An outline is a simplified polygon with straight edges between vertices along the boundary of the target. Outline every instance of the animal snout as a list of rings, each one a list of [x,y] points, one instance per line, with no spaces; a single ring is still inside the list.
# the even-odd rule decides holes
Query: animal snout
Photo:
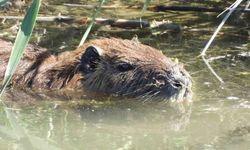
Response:
[[[169,82],[172,87],[176,89],[185,89],[190,88],[191,84],[191,82],[189,78],[185,76],[184,76],[170,80],[170,82]]]
[[[171,86],[173,88],[178,90],[179,88],[179,90],[184,88],[188,88],[190,86],[189,83],[190,85],[189,81],[190,83],[189,79],[184,76],[176,78],[169,79],[168,76],[158,76],[154,78],[154,82],[156,86],[157,84],[157,87],[163,87],[167,86],[167,87]]]
[[[171,86],[175,88],[176,89],[180,89],[184,87],[184,83],[180,80],[174,80],[170,82]]]

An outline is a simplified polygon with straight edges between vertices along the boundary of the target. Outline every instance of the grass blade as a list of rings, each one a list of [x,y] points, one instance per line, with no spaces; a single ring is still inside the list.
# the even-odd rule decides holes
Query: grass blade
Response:
[[[2,88],[0,92],[0,96],[1,98],[3,94],[20,60],[24,51],[25,47],[26,47],[29,40],[34,27],[37,15],[40,7],[41,1],[42,0],[33,0],[31,6],[28,10],[21,25],[16,38],[9,60],[5,74],[2,85]],[[18,136],[20,141],[25,149],[33,149],[32,143],[31,143],[29,138],[26,134],[22,127],[17,124],[16,119],[13,114],[7,107],[3,101],[1,101],[3,105],[5,112],[10,123],[15,132]]]
[[[92,17],[92,19],[85,32],[82,38],[78,47],[80,47],[85,41],[94,23],[96,18],[98,15],[104,2],[106,1],[104,0],[100,0],[99,6],[98,7],[95,11]]]
[[[3,6],[7,1],[8,0],[0,0],[0,6]]]
[[[224,24],[233,12],[240,4],[243,0],[237,0],[229,7],[228,12],[225,16],[222,21],[217,28],[210,39],[207,43],[203,50],[202,51],[200,55],[201,56],[205,56],[205,54],[207,50],[210,46],[213,41],[220,30],[223,26]]]
[[[140,22],[142,22],[142,17],[144,14],[148,6],[151,1],[152,0],[144,0],[144,4],[143,8],[141,12],[140,18]],[[142,29],[142,24],[141,27]]]
[[[20,60],[26,46],[29,40],[34,27],[36,18],[39,10],[40,4],[41,3],[40,0],[33,0],[33,2],[26,15],[19,30],[13,47],[10,58],[8,64],[3,81],[2,85],[3,85],[0,93],[0,97],[2,96],[3,92],[11,78]]]
[[[199,56],[201,56],[203,60],[207,66],[208,68],[215,77],[223,84],[224,82],[222,78],[217,74],[208,62],[205,57],[206,53],[206,52],[212,43],[216,36],[227,20],[233,12],[240,4],[243,0],[236,0],[232,5],[220,14],[220,15],[226,12],[227,11],[228,11],[226,15],[225,16],[222,21],[217,28],[210,39],[207,43]]]

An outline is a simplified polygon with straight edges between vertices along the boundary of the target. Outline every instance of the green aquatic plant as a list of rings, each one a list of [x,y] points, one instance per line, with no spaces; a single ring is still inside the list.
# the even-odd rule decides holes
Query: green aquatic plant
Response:
[[[227,11],[228,11],[224,18],[223,18],[221,22],[209,40],[202,51],[200,55],[202,58],[204,62],[207,66],[211,72],[220,82],[221,83],[223,84],[224,82],[222,78],[218,75],[210,65],[206,58],[205,59],[206,53],[206,52],[212,43],[216,36],[219,32],[227,20],[230,16],[241,3],[244,0],[236,0],[233,4],[220,14],[219,16]]]
[[[99,4],[97,8],[94,12],[92,18],[92,19],[85,32],[80,42],[78,48],[79,46],[80,48],[81,44],[82,46],[88,36],[91,29],[94,24],[95,20],[99,13],[103,4],[104,4],[105,0],[99,0]]]
[[[32,34],[33,29],[35,25],[36,20],[39,10],[41,4],[41,0],[33,0],[31,5],[26,14],[19,29],[9,60],[3,81],[1,90],[0,91],[0,98],[1,98],[12,76],[13,75],[26,47]],[[38,137],[32,135],[28,135],[25,131],[25,129],[20,126],[17,121],[16,118],[11,109],[10,110],[4,102],[5,101],[1,101],[4,110],[6,114],[8,120],[13,130],[11,130],[5,127],[0,125],[0,133],[7,136],[11,139],[13,139],[17,141],[20,145],[19,149],[36,149],[40,150],[45,149],[58,150],[58,148],[54,146],[48,145],[48,142]]]
[[[142,22],[142,17],[144,14],[147,8],[151,1],[152,0],[144,0],[144,5],[141,12],[140,18],[140,22]],[[142,29],[142,25],[141,23],[141,27]]]
[[[33,2],[28,10],[20,27],[11,53],[5,74],[2,85],[2,89],[1,90],[0,95],[1,97],[10,80],[21,58],[25,48],[27,45],[32,33],[36,20],[37,15],[40,7],[41,1],[42,0],[33,0]]]
[[[4,77],[1,90],[0,93],[0,98],[1,98],[13,74],[21,58],[25,48],[29,40],[35,24],[37,15],[40,7],[41,1],[42,0],[33,0],[33,1],[25,16],[23,21],[19,29],[11,54]],[[11,110],[7,108],[7,107],[3,101],[1,101],[5,112],[8,119],[13,129],[17,135],[18,137],[18,141],[20,141],[24,149],[34,149],[33,145],[30,140],[29,136],[25,133],[24,129],[18,124]]]
[[[0,6],[3,6],[7,1],[8,0],[0,0]]]

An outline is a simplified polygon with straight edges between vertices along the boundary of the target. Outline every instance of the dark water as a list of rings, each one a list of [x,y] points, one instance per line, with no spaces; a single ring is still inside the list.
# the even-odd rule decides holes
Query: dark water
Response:
[[[222,86],[211,73],[203,61],[198,56],[220,21],[221,19],[216,18],[217,13],[177,12],[146,12],[144,19],[151,22],[155,20],[159,21],[168,20],[181,26],[181,32],[168,30],[164,31],[156,31],[136,29],[122,29],[98,26],[94,28],[89,38],[108,37],[117,37],[131,39],[136,36],[141,42],[160,49],[167,55],[183,63],[193,78],[194,84],[194,96],[192,104],[155,102],[145,103],[131,100],[121,99],[114,101],[107,99],[100,101],[93,99],[87,99],[67,101],[57,100],[38,101],[34,104],[25,104],[11,103],[9,107],[14,111],[19,124],[23,127],[32,140],[32,143],[40,149],[107,149],[129,150],[134,149],[182,149],[187,150],[191,149],[204,150],[226,149],[230,150],[239,149],[250,149],[250,57],[240,56],[245,52],[249,52],[249,25],[246,20],[247,16],[235,14],[220,33],[207,53],[207,57],[215,59],[209,63],[225,82]],[[33,41],[40,40],[40,44],[56,52],[73,49],[78,43],[85,28],[75,24],[47,23],[37,23]],[[21,144],[16,137],[17,133],[11,128],[2,107],[1,109],[0,120],[0,149],[21,149]],[[91,10],[77,7],[67,7],[62,5],[63,1],[43,1],[48,5],[45,12],[45,6],[43,5],[41,13],[48,15],[56,15],[61,11],[64,15],[91,16]],[[107,18],[111,17],[115,18],[138,19],[140,15],[140,10],[131,9],[104,9],[99,16]],[[16,21],[7,21],[7,24],[1,25],[2,37],[12,39],[14,35],[8,28],[14,25]],[[107,5],[115,4],[128,5],[124,2],[108,1]],[[1,12],[4,16],[14,12]],[[155,1],[156,4],[164,2]],[[95,2],[88,2],[89,5]],[[129,0],[129,4],[134,3]]]

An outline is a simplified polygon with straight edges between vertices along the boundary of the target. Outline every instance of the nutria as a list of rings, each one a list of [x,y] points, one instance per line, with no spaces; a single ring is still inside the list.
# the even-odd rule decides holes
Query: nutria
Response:
[[[35,89],[73,89],[88,90],[122,96],[151,98],[154,97],[166,99],[182,100],[186,99],[190,100],[191,96],[191,78],[184,68],[180,65],[175,63],[168,58],[160,51],[149,46],[143,45],[137,41],[112,38],[105,38],[101,39],[91,40],[75,50],[71,51],[63,52],[57,55],[51,54],[45,49],[33,45],[29,45],[26,49],[23,57],[9,85],[15,84],[19,86],[23,86]],[[9,42],[0,40],[0,80],[4,79],[3,78],[10,52],[13,45]]]

